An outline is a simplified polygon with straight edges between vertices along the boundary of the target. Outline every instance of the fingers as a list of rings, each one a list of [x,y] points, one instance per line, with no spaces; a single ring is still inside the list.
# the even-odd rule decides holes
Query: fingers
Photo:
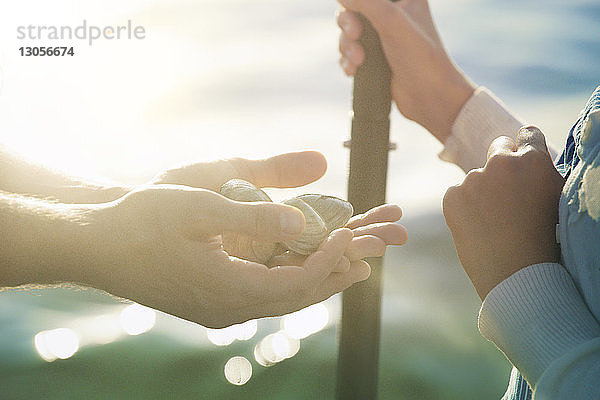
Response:
[[[365,261],[357,261],[351,262],[343,254],[352,239],[352,232],[348,229],[340,229],[333,232],[317,251],[307,258],[302,267],[290,265],[279,266],[269,269],[263,265],[246,261],[233,257],[228,257],[226,262],[220,268],[216,268],[214,272],[217,276],[213,279],[230,282],[229,286],[235,288],[234,296],[247,299],[238,305],[242,309],[249,308],[254,316],[271,316],[284,314],[323,300],[357,282],[367,279],[371,271],[370,267]]]
[[[314,151],[303,151],[283,154],[260,160],[248,160],[239,158],[227,160],[235,170],[236,177],[249,181],[259,187],[271,187],[284,188],[301,186],[312,182],[322,177],[327,168],[327,163],[325,158],[321,153]]]
[[[356,72],[358,68],[365,60],[365,53],[363,48],[358,41],[348,39],[343,32],[340,36],[340,51],[341,55],[340,60],[340,64],[346,75],[353,76]]]
[[[520,150],[521,149],[530,146],[539,151],[544,153],[548,153],[547,147],[544,134],[542,133],[540,129],[534,126],[528,126],[520,129],[516,137],[516,144]]]
[[[338,14],[337,22],[342,31],[340,35],[339,48],[341,54],[340,63],[345,73],[349,76],[353,76],[356,72],[357,68],[364,62],[365,57],[365,53],[363,48],[358,41],[362,33],[363,27],[362,22],[356,13],[345,9],[341,9]]]
[[[388,222],[394,222],[399,220],[402,215],[402,210],[398,205],[385,204],[372,209],[363,214],[356,215],[350,219],[346,226],[351,229],[353,229],[375,223]]]
[[[496,155],[503,154],[507,154],[512,153],[517,151],[517,146],[514,140],[508,137],[504,136],[500,136],[493,141],[490,146],[488,150],[487,158],[488,160]]]
[[[339,229],[334,231],[315,253],[307,257],[302,267],[286,265],[268,269],[263,277],[248,276],[244,278],[248,285],[252,287],[252,291],[262,296],[269,295],[270,301],[283,302],[296,305],[300,302],[304,302],[307,295],[312,299],[315,291],[319,288],[329,275],[333,273],[336,268],[343,269],[348,269],[345,265],[344,252],[352,239],[352,232],[348,229]],[[353,277],[358,274],[354,272]]]
[[[335,267],[334,268],[332,272],[335,273],[346,273],[350,271],[351,266],[351,262],[347,256],[342,256]]]
[[[360,39],[362,33],[363,27],[362,22],[359,17],[355,12],[342,8],[338,11],[337,20],[338,26],[341,28],[345,38],[351,41],[356,41]]]
[[[314,282],[321,282],[330,274],[343,256],[353,237],[352,231],[348,229],[342,228],[332,232],[326,241],[322,244],[318,250],[307,258],[304,264],[305,269]]]
[[[373,224],[353,229],[353,233],[355,238],[367,235],[375,236],[379,238],[387,245],[401,245],[405,244],[408,238],[408,234],[405,227],[397,223],[391,223],[381,223]]]
[[[489,161],[492,157],[500,155],[515,155],[516,152],[524,153],[530,150],[533,150],[548,155],[548,159],[550,157],[544,136],[540,129],[534,126],[528,126],[520,129],[516,136],[515,140],[505,136],[498,137],[493,141],[488,150],[487,158]]]
[[[371,273],[371,268],[368,263],[360,259],[359,261],[355,261],[350,264],[350,270],[346,273],[332,273],[327,277],[317,290],[316,295],[312,302],[313,303],[325,300],[333,295],[346,289],[356,283],[368,279]]]
[[[386,248],[385,242],[379,237],[368,235],[357,237],[352,240],[345,253],[346,257],[351,261],[355,261],[370,257],[379,257],[384,255]]]
[[[305,226],[305,220],[303,215],[297,208],[281,204],[262,202],[256,202],[250,203],[233,201],[211,191],[190,189],[185,191],[187,195],[183,204],[173,204],[180,214],[180,223],[186,232],[203,232],[209,234],[219,234],[225,231],[238,232],[259,240],[270,242],[278,242],[293,239],[301,234]]]
[[[288,251],[283,254],[272,257],[269,261],[269,267],[273,267],[287,265],[292,265],[299,266],[303,265],[307,257],[303,255],[298,254],[294,252]],[[342,256],[337,265],[334,267],[333,272],[339,272],[341,273],[348,272],[350,267],[350,261],[346,256]]]

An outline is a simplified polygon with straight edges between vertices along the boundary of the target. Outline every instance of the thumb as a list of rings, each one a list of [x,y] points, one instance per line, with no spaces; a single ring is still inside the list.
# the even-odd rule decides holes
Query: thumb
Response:
[[[289,240],[297,237],[303,232],[305,225],[304,215],[297,208],[281,204],[265,202],[240,202],[231,200],[214,192],[206,191],[198,191],[199,197],[189,206],[195,209],[184,218],[185,224],[194,224],[204,232],[212,234],[219,234],[225,231],[241,233],[261,241],[274,242]]]
[[[520,129],[516,137],[516,143],[519,149],[529,146],[540,152],[544,153],[548,153],[548,151],[544,134],[542,133],[540,129],[534,126],[527,126]]]

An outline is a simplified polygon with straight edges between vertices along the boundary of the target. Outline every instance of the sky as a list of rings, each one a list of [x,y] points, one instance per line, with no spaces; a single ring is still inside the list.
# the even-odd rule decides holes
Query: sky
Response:
[[[329,170],[322,180],[305,188],[270,192],[276,200],[306,192],[320,192],[345,197],[349,151],[341,145],[349,136],[352,80],[344,76],[337,64],[338,31],[334,15],[338,5],[334,0],[289,1],[206,0],[46,1],[26,0],[18,2],[0,1],[0,143],[30,159],[75,175],[134,184],[143,184],[164,169],[182,163],[232,157],[260,158],[288,151],[311,149],[322,151],[329,161]],[[430,2],[440,30],[451,55],[476,82],[490,87],[524,120],[539,125],[554,143],[562,144],[564,134],[593,85],[591,62],[574,65],[567,61],[599,47],[596,25],[581,23],[599,13],[593,2],[577,1],[565,5],[553,0],[542,10],[533,3],[466,0],[450,2],[439,0]],[[393,109],[391,139],[398,149],[390,153],[388,201],[401,205],[410,214],[438,212],[445,188],[460,182],[463,175],[458,168],[436,159],[442,146],[418,125],[405,119]],[[18,26],[80,26],[83,22],[100,27],[125,25],[144,26],[144,40],[99,40],[90,45],[84,40],[17,40]],[[74,46],[74,57],[21,57],[20,46]],[[580,21],[578,31],[567,29],[570,20]]]

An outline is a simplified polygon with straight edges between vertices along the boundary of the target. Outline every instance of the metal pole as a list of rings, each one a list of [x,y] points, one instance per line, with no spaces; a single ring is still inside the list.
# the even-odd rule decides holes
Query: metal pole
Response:
[[[385,202],[387,169],[389,147],[389,117],[391,104],[390,81],[390,72],[375,31],[363,17],[365,27],[361,41],[366,53],[365,63],[359,68],[354,78],[353,101],[353,115],[350,146],[350,166],[348,186],[348,198],[357,213],[362,213]],[[358,399],[362,400],[377,399],[378,363],[379,353],[382,263],[380,258],[368,259],[372,269],[372,276],[366,281],[355,285],[343,293],[343,300],[338,365],[337,400]]]

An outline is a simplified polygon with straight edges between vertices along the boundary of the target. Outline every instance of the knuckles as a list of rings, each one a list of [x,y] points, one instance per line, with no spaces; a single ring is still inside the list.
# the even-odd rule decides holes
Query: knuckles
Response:
[[[537,168],[541,168],[546,166],[554,168],[549,157],[547,153],[544,153],[536,149],[532,145],[528,145],[523,148],[520,156],[518,158],[522,163],[526,165],[530,165]]]
[[[485,166],[482,170],[488,175],[501,174],[503,175],[516,173],[520,168],[520,162],[519,157],[509,154],[502,153],[492,155],[487,161]]]
[[[457,208],[461,201],[463,188],[459,185],[455,185],[448,188],[443,198],[442,203],[443,213],[447,221],[450,223],[453,221],[457,210]]]

